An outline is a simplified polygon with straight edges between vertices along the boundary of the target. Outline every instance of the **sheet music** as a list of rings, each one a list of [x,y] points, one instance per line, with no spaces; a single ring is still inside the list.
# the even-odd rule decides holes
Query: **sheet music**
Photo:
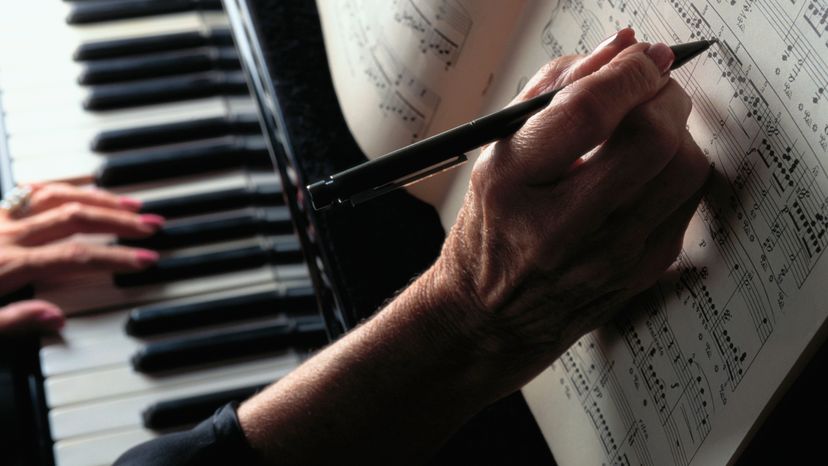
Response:
[[[447,0],[345,0],[319,3],[337,91],[351,129],[365,152],[374,156],[506,105],[542,64],[566,53],[586,54],[621,27],[634,26],[640,41],[676,43],[716,37],[720,44],[672,74],[692,97],[695,106],[689,121],[690,130],[715,168],[717,180],[691,223],[681,256],[662,281],[612,324],[583,338],[523,391],[560,465],[592,464],[697,465],[730,463],[761,415],[817,336],[828,315],[828,261],[823,257],[828,241],[828,172],[825,167],[828,144],[828,0],[529,0],[522,2]],[[444,225],[451,226],[466,191],[471,162],[460,169],[448,195],[437,198]]]
[[[360,147],[370,159],[472,119],[478,114],[512,36],[525,1],[499,2],[495,0],[321,0],[317,2],[326,40],[326,49],[336,91],[347,123]],[[452,173],[447,173],[418,188],[420,194],[435,203],[440,199]]]
[[[689,128],[715,168],[718,179],[693,220],[679,261],[653,291],[610,325],[583,338],[523,391],[560,465],[586,464],[700,465],[729,463],[762,412],[828,316],[826,284],[828,263],[823,254],[828,243],[828,173],[825,168],[828,143],[828,107],[824,90],[828,85],[828,2],[824,0],[672,0],[668,2],[637,0],[565,0],[539,2],[527,8],[513,59],[503,64],[510,72],[494,87],[492,108],[503,105],[545,60],[565,53],[585,53],[622,26],[634,26],[640,40],[674,43],[717,37],[721,44],[672,74],[694,99]]]

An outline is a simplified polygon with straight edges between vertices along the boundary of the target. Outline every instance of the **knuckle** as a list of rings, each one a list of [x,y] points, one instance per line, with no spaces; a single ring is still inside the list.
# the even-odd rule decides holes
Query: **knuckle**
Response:
[[[499,166],[488,158],[481,158],[474,166],[471,174],[470,183],[470,187],[476,198],[485,206],[489,208],[496,206],[499,197],[495,194],[501,191],[496,187],[500,184],[498,180],[501,178],[501,172],[506,168]]]
[[[661,265],[662,271],[667,269],[669,267],[674,263],[681,253],[683,249],[683,241],[684,237],[683,232],[673,241],[669,247],[664,261]]]
[[[542,80],[546,85],[548,87],[553,84],[560,84],[561,79],[565,77],[572,67],[572,66],[578,62],[581,57],[577,55],[567,55],[548,62],[542,67],[539,73],[542,77]]]
[[[704,183],[711,169],[708,161],[701,150],[688,134],[688,142],[689,148],[684,150],[685,156],[688,160],[688,167],[687,171],[689,176],[699,185]]]
[[[671,77],[662,91],[664,97],[662,100],[669,102],[672,109],[670,116],[684,127],[692,109],[692,100],[689,95],[676,80]]]
[[[618,84],[619,88],[617,91],[633,95],[641,95],[648,96],[653,94],[657,89],[660,77],[657,70],[649,58],[642,53],[637,53],[628,55],[622,60],[613,61],[608,65],[610,70],[618,76],[611,81]]]
[[[79,203],[75,202],[68,202],[70,203],[63,204],[61,208],[61,216],[63,221],[67,223],[74,223],[78,222],[82,220],[84,216],[84,212],[83,205]]]
[[[66,262],[83,265],[88,264],[92,261],[92,254],[88,247],[79,243],[68,243],[61,249],[62,257]]]
[[[693,108],[693,102],[690,96],[676,81],[671,79],[672,82],[678,90],[680,94],[681,98],[682,110],[682,120],[686,122]]]
[[[547,62],[542,65],[536,74],[536,76],[548,82],[557,78],[564,72],[575,62],[581,57],[577,55],[566,55],[554,59]]]
[[[653,261],[653,265],[652,276],[648,275],[645,280],[640,280],[638,286],[642,289],[649,287],[657,280],[659,276],[673,264],[681,253],[683,248],[683,235],[679,235],[674,238],[659,251]]]
[[[485,148],[473,167],[471,177],[473,186],[480,188],[489,187],[508,182],[505,178],[514,176],[514,169],[520,169],[520,164],[525,157],[522,157],[528,144],[524,137],[522,128],[521,132],[517,133],[507,141],[496,143]]]
[[[675,154],[682,140],[685,129],[683,125],[676,124],[670,116],[669,111],[659,102],[651,101],[637,108],[633,114],[630,122],[633,130],[639,139],[649,148],[648,152],[658,158]]]
[[[560,107],[562,120],[575,135],[581,133],[586,129],[601,134],[605,134],[611,131],[606,120],[606,105],[590,86],[571,86],[566,88],[563,92],[565,96],[564,104]]]
[[[617,240],[610,245],[608,252],[609,263],[616,273],[624,274],[637,265],[642,254],[644,243],[642,239],[636,235]]]
[[[50,203],[59,200],[61,197],[61,191],[55,186],[51,185],[47,185],[40,189],[36,192],[37,196],[42,200]]]

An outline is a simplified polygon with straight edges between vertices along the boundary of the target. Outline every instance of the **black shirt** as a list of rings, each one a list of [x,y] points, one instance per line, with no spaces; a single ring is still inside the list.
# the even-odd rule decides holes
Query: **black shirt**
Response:
[[[165,435],[130,449],[116,461],[115,466],[197,466],[226,465],[243,466],[260,464],[243,434],[236,412],[237,403],[231,403],[221,408],[211,417],[190,430]]]

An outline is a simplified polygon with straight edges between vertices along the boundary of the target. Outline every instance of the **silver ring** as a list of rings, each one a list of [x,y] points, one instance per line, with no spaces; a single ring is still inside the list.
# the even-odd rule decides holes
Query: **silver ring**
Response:
[[[0,210],[5,210],[10,216],[17,217],[25,214],[28,209],[32,193],[32,188],[28,186],[18,186],[7,192],[0,202]]]

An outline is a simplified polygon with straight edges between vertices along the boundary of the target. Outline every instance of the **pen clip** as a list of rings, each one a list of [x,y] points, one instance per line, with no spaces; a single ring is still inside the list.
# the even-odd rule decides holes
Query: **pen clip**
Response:
[[[400,179],[354,194],[349,199],[350,203],[354,206],[372,199],[399,188],[406,186],[463,163],[467,161],[467,157],[464,153],[454,158],[443,161]]]

